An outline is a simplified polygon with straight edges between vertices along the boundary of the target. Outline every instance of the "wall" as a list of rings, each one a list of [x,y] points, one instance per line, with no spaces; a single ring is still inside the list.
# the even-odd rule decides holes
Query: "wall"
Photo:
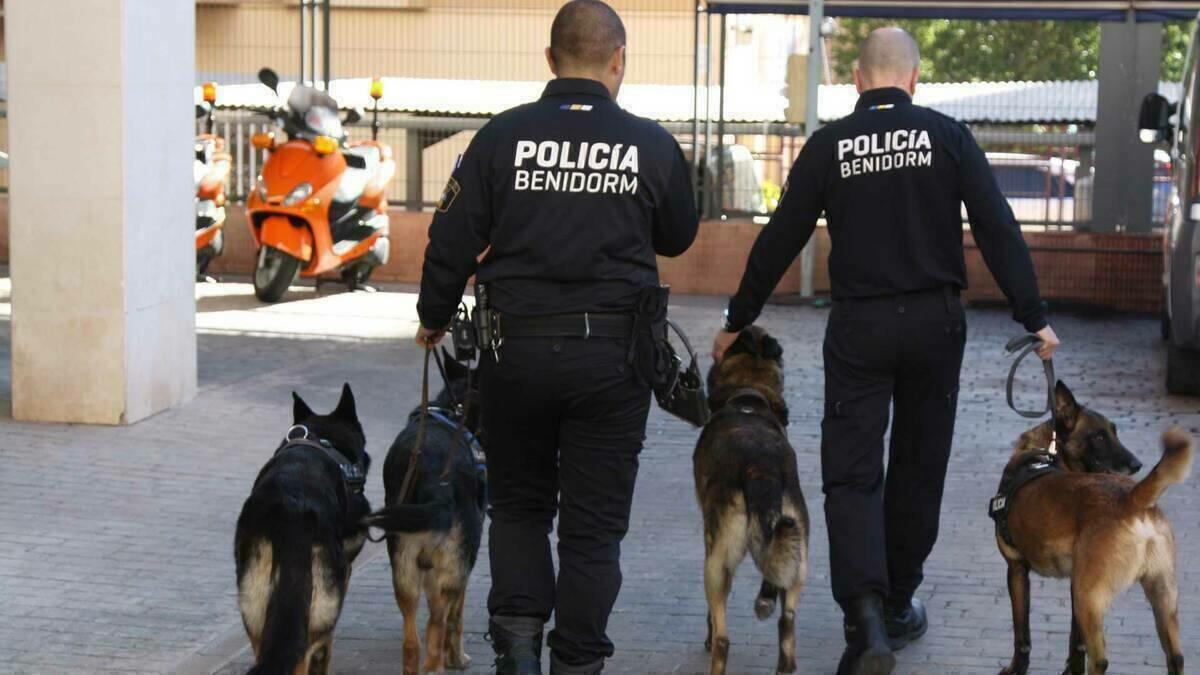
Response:
[[[405,10],[392,0],[387,8],[335,6],[331,16],[331,69],[335,78],[377,76],[487,80],[544,80],[549,74],[540,49],[548,44],[550,25],[561,0],[428,0],[409,4],[423,6]],[[270,66],[286,77],[299,71],[299,29],[297,3],[278,0],[245,0],[238,2],[200,2],[196,9],[196,45],[197,77],[225,83],[252,82],[259,67]],[[686,0],[615,0],[612,4],[621,13],[627,29],[630,57],[627,83],[691,84],[693,75],[693,3]]]

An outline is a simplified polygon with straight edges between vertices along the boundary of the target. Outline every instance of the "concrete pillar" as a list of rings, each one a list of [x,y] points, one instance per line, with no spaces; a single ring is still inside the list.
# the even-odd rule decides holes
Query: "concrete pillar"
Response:
[[[1151,229],[1153,186],[1153,148],[1138,141],[1137,126],[1140,103],[1145,94],[1157,91],[1160,71],[1162,40],[1162,25],[1157,23],[1136,24],[1131,20],[1124,23],[1102,23],[1099,77],[1099,94],[1096,136],[1094,198],[1092,211],[1094,228],[1099,231],[1147,232]]]
[[[116,424],[131,423],[190,399],[196,391],[192,147],[195,134],[192,95],[194,72],[194,0],[37,0],[5,3],[5,17],[9,86],[10,218],[12,297],[12,396],[14,417],[21,420]]]

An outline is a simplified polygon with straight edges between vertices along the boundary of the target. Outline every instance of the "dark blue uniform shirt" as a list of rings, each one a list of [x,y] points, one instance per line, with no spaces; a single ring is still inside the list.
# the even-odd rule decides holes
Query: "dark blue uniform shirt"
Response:
[[[536,316],[582,312],[632,312],[640,289],[658,284],[656,254],[675,257],[692,244],[698,225],[689,167],[675,139],[658,124],[625,112],[612,99],[606,87],[596,80],[560,78],[549,83],[540,100],[499,114],[477,133],[450,179],[431,224],[429,245],[426,249],[418,311],[423,326],[434,329],[447,326],[471,274],[488,285],[491,307],[511,315]],[[477,258],[486,248],[486,256],[476,265]]]
[[[729,325],[737,329],[754,322],[773,289],[814,231],[818,219],[824,211],[832,244],[828,267],[834,300],[876,297],[950,287],[967,288],[961,209],[965,203],[974,238],[988,267],[1013,308],[1013,317],[1033,333],[1047,325],[1030,254],[1010,207],[999,188],[985,156],[966,127],[952,118],[913,104],[907,92],[892,87],[864,92],[852,114],[813,133],[791,170],[781,203],[754,245],[741,286],[729,305]]]

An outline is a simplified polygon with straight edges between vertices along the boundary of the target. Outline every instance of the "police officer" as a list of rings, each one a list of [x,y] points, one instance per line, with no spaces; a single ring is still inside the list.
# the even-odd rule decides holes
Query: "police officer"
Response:
[[[927,623],[924,608],[912,597],[922,580],[922,567],[935,542],[952,435],[966,328],[959,293],[966,285],[960,205],[965,202],[975,240],[989,268],[1013,308],[1013,318],[1044,341],[1038,355],[1048,360],[1059,342],[1045,320],[1031,259],[1018,225],[978,145],[963,124],[912,103],[919,72],[919,54],[913,38],[898,28],[875,30],[863,44],[854,77],[861,96],[853,114],[812,134],[791,170],[784,197],[754,245],[740,288],[729,304],[725,324],[715,339],[714,358],[720,359],[740,329],[754,322],[770,293],[813,232],[818,218],[824,211],[832,244],[829,267],[834,302],[824,342],[825,398],[821,454],[834,597],[844,610],[847,645],[838,673],[889,673],[894,665],[893,651],[924,634]],[[883,440],[889,421],[889,404],[894,406],[888,469],[883,471]]]
[[[698,225],[688,164],[674,138],[658,125],[625,112],[614,102],[625,73],[625,30],[616,12],[599,0],[573,0],[561,8],[554,21],[546,57],[554,75],[540,100],[499,114],[477,133],[449,181],[430,228],[419,301],[419,344],[429,346],[441,339],[472,273],[485,288],[493,320],[480,368],[482,426],[485,430],[491,518],[489,541],[492,587],[487,604],[498,673],[539,673],[543,624],[554,614],[555,627],[548,637],[552,674],[597,673],[614,650],[605,629],[621,584],[620,544],[626,532],[650,401],[650,385],[636,374],[636,311],[647,290],[658,288],[656,255],[678,256],[692,244]],[[555,575],[548,538],[557,513],[559,570]]]

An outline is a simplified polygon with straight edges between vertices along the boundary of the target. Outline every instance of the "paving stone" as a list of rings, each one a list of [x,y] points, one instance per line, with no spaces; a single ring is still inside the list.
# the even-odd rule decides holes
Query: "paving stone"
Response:
[[[244,672],[251,662],[236,607],[232,544],[235,520],[252,482],[290,422],[290,393],[295,388],[318,410],[334,405],[343,380],[353,384],[376,468],[369,478],[368,494],[375,504],[383,502],[379,469],[388,446],[419,397],[420,353],[405,340],[349,340],[337,319],[328,320],[331,339],[204,333],[199,338],[200,394],[193,402],[127,428],[24,424],[0,418],[0,672]],[[958,422],[942,514],[941,539],[927,566],[921,595],[931,610],[927,637],[899,653],[898,673],[996,673],[1011,657],[1012,636],[1003,560],[996,550],[986,506],[1014,440],[1029,425],[1004,407],[1005,341],[1019,330],[1003,310],[971,310]],[[701,523],[694,501],[690,459],[697,432],[655,410],[648,430],[629,535],[623,547],[624,586],[609,628],[618,650],[607,669],[615,673],[706,673]],[[1160,432],[1173,422],[1200,429],[1200,400],[1166,396],[1162,384],[1165,352],[1153,319],[1117,315],[1081,316],[1051,314],[1065,345],[1055,366],[1083,402],[1112,417],[1124,441],[1148,466],[1158,459]],[[832,673],[841,649],[840,617],[831,598],[818,455],[822,392],[821,346],[827,310],[772,305],[761,320],[784,344],[792,438],[812,519],[809,580],[796,615],[799,672]],[[360,557],[338,631],[333,670],[345,673],[399,672],[402,622],[393,600],[386,555],[374,544]],[[1200,663],[1200,572],[1187,564],[1200,558],[1200,480],[1172,487],[1162,503],[1175,525],[1179,548],[1180,617],[1187,661]],[[1107,621],[1111,673],[1164,672],[1150,609],[1137,588],[1116,599]],[[730,602],[731,673],[771,672],[775,663],[775,626],[755,620],[752,609],[759,577],[748,560],[738,572]],[[1070,618],[1068,583],[1035,578],[1032,591],[1033,673],[1061,672]],[[491,652],[485,641],[486,549],[468,588],[466,631],[475,672],[487,672]],[[713,298],[677,298],[672,313],[705,349],[722,305]],[[0,407],[8,401],[9,324],[0,322]],[[377,300],[364,296],[330,296],[341,317]],[[1027,406],[1038,401],[1040,375],[1034,365],[1025,374],[1022,393]]]

